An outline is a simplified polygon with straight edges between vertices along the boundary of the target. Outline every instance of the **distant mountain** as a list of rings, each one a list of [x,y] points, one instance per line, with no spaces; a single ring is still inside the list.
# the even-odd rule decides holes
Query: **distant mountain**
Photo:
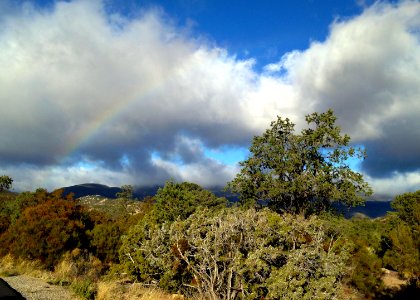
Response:
[[[152,186],[150,187],[140,187],[135,189],[134,193],[134,197],[138,199],[143,199],[148,196],[154,196],[157,192],[159,188],[164,187],[162,186]]]
[[[63,195],[65,196],[71,193],[75,194],[74,195],[74,198],[78,198],[91,195],[97,195],[109,198],[115,198],[115,194],[121,191],[122,190],[118,187],[110,187],[105,185],[93,183],[84,183],[86,184],[81,184],[67,187],[63,187]]]
[[[63,195],[66,195],[70,193],[74,193],[74,198],[78,198],[93,195],[97,195],[114,199],[116,194],[122,190],[118,187],[110,187],[105,185],[93,183],[86,183],[84,184],[76,185],[62,188],[64,189]],[[351,208],[349,209],[340,205],[336,206],[348,219],[356,214],[362,214],[368,217],[373,218],[384,216],[388,211],[392,211],[389,201],[366,201],[365,205]],[[161,186],[154,186],[150,187],[142,187],[135,189],[134,197],[141,200],[147,196],[154,196],[160,187]],[[225,191],[219,187],[212,187],[208,189],[219,197],[225,197],[231,202],[238,202],[239,200],[238,195],[233,194]]]
[[[346,218],[350,218],[357,214],[362,214],[369,217],[370,218],[375,218],[385,216],[389,211],[393,211],[393,210],[390,204],[392,202],[388,201],[366,201],[364,206],[360,206],[348,208],[346,208],[343,206],[337,206],[338,209],[343,213]]]
[[[93,183],[84,183],[86,184],[81,184],[67,187],[63,187],[63,195],[65,196],[71,193],[74,193],[74,198],[78,198],[86,196],[97,195],[112,199],[116,198],[116,193],[121,192],[121,188],[117,187],[110,187],[106,185],[99,184]],[[147,196],[151,196],[155,195],[160,186],[153,186],[151,187],[144,187],[136,189],[133,196],[138,199],[142,199]]]

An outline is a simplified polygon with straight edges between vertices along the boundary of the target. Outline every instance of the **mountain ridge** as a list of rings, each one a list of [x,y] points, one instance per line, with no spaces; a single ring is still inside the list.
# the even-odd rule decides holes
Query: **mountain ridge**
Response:
[[[115,199],[118,192],[121,192],[121,188],[117,187],[111,187],[106,185],[95,183],[85,183],[66,187],[63,187],[63,196],[73,193],[75,199],[80,198],[85,196],[96,195],[112,199]],[[343,213],[346,218],[349,218],[357,214],[361,214],[371,218],[375,218],[385,216],[388,212],[393,210],[390,204],[390,201],[383,201],[367,200],[364,206],[360,206],[348,208],[341,205],[337,205],[336,208]],[[150,186],[148,187],[140,187],[134,188],[134,192],[133,194],[134,198],[141,200],[147,196],[151,197],[155,195],[159,188],[164,186]],[[231,202],[237,202],[239,199],[237,195],[224,191],[223,187],[210,187],[209,190],[219,197],[225,197]]]

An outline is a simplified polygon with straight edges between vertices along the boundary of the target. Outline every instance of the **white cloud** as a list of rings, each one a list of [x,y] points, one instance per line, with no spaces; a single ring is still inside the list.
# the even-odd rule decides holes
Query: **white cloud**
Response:
[[[366,179],[371,183],[372,187],[376,192],[373,198],[380,200],[391,200],[397,195],[409,192],[413,192],[419,190],[420,184],[420,172],[408,172],[402,173],[394,172],[390,177],[384,178],[376,178],[367,176]]]
[[[128,172],[120,171],[114,171],[102,166],[99,164],[93,164],[89,163],[89,166],[83,166],[83,164],[77,164],[69,167],[61,166],[43,166],[39,167],[28,165],[13,166],[4,168],[1,170],[6,174],[12,174],[14,179],[13,186],[16,191],[34,191],[37,187],[45,188],[51,191],[58,188],[83,183],[99,183],[111,186],[120,186],[124,184],[134,184],[136,183]]]
[[[370,157],[361,165],[367,173],[375,177],[389,177],[395,172],[420,172],[420,136],[418,115],[420,115],[420,20],[420,3],[416,1],[404,1],[394,5],[378,2],[355,18],[343,21],[337,21],[331,25],[329,36],[324,42],[313,42],[307,50],[286,55],[280,63],[280,67],[287,70],[286,76],[297,95],[297,104],[305,114],[314,111],[324,111],[330,107],[334,109],[344,130],[352,136],[354,142],[364,145]]]

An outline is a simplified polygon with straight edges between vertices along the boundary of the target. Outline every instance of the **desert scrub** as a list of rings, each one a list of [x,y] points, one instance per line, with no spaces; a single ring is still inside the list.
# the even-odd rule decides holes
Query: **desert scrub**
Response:
[[[97,292],[96,283],[88,279],[77,279],[71,283],[70,287],[74,293],[83,299],[90,300],[96,299],[95,298],[95,296]]]
[[[0,259],[0,276],[14,276],[23,274],[28,275],[35,277],[44,279],[49,280],[53,277],[51,272],[47,271],[43,268],[43,264],[39,261],[35,260],[27,260],[20,258],[15,258],[9,254]]]
[[[349,257],[345,245],[336,243],[338,237],[325,229],[323,222],[315,216],[307,219],[293,215],[280,215],[267,209],[256,211],[252,209],[229,208],[218,211],[201,209],[185,220],[178,220],[171,224],[134,227],[123,239],[123,246],[120,250],[121,259],[126,267],[126,272],[152,284],[156,282],[158,286],[167,291],[189,295],[193,294],[206,299],[259,299],[267,297],[274,299],[335,299],[341,291],[343,277],[346,271],[345,263]]]

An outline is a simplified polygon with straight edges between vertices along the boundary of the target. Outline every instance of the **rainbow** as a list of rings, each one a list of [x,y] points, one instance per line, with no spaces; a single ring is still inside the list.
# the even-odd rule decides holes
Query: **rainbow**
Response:
[[[169,79],[173,77],[181,68],[185,71],[185,68],[180,67],[169,72],[160,80],[155,82],[142,90],[136,91],[136,95],[125,97],[122,95],[113,101],[114,104],[103,108],[96,116],[96,118],[91,120],[78,128],[58,151],[62,162],[75,154],[82,146],[86,144],[103,128],[108,124],[110,124],[125,112],[130,109],[131,106],[148,97],[165,85]]]

